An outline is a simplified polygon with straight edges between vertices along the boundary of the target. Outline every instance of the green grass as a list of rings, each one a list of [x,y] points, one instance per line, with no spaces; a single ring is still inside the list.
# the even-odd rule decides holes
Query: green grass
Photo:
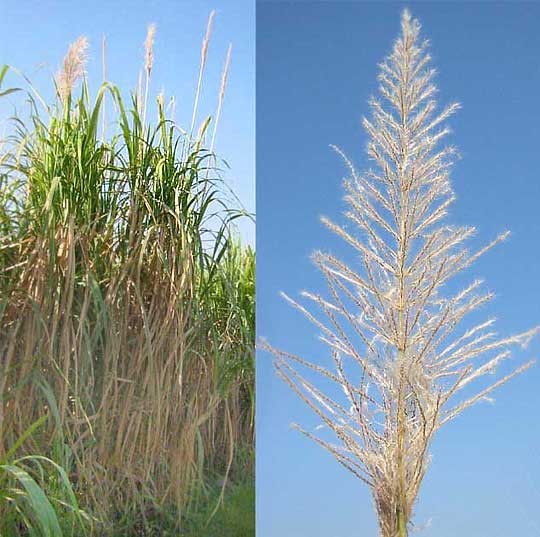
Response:
[[[255,499],[255,486],[253,481],[239,484],[231,484],[223,506],[217,511],[213,517],[209,518],[212,513],[211,509],[203,510],[195,515],[188,523],[184,533],[185,537],[251,537],[255,535],[255,515],[254,511]],[[216,496],[220,493],[216,491]]]

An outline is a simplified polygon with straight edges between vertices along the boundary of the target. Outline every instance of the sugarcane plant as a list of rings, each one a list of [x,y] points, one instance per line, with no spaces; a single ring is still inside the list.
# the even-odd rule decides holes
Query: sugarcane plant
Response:
[[[430,460],[429,450],[433,437],[440,428],[475,403],[488,398],[489,393],[532,365],[531,361],[471,392],[469,384],[490,373],[511,355],[510,346],[526,344],[536,330],[501,339],[493,330],[493,318],[462,328],[462,319],[490,301],[494,295],[481,290],[482,281],[476,280],[455,294],[445,284],[509,235],[505,232],[477,252],[470,252],[465,245],[476,229],[447,224],[446,215],[455,198],[448,178],[457,150],[440,144],[449,131],[443,124],[459,107],[458,103],[439,110],[434,97],[436,92],[427,41],[420,39],[420,23],[406,10],[402,13],[400,34],[386,60],[380,65],[379,98],[370,99],[371,119],[362,120],[369,139],[367,153],[374,167],[359,175],[350,160],[338,149],[351,175],[344,183],[348,217],[358,234],[323,217],[322,222],[355,250],[358,266],[350,266],[330,253],[316,252],[312,259],[327,280],[329,296],[305,292],[301,294],[320,314],[284,294],[285,299],[307,317],[321,332],[320,339],[330,348],[333,367],[329,368],[263,343],[263,347],[273,353],[277,373],[322,420],[322,426],[336,434],[337,445],[298,426],[299,430],[332,453],[338,461],[371,489],[382,537],[406,537],[410,527],[414,505]],[[322,389],[321,381],[335,383],[337,389]]]

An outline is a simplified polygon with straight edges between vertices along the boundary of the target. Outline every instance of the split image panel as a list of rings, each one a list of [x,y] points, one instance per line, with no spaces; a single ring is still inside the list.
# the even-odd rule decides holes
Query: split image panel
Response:
[[[536,162],[540,108],[537,104],[540,3],[404,2],[237,0],[86,3],[60,1],[3,3],[0,54],[0,537],[24,536],[339,537],[353,536],[424,537],[537,535],[540,531],[536,420],[540,313],[537,200],[540,192]]]

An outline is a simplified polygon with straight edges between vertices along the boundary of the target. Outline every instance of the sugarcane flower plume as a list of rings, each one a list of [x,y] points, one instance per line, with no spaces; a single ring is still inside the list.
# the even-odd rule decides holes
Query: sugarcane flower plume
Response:
[[[154,57],[153,56],[153,48],[156,30],[156,25],[151,23],[148,27],[147,34],[145,41],[145,69],[148,76],[150,76],[153,64]]]
[[[446,217],[454,198],[449,175],[457,153],[454,147],[441,145],[449,131],[445,121],[460,107],[454,103],[438,111],[435,99],[436,90],[427,41],[420,40],[420,25],[405,9],[401,19],[401,33],[387,59],[380,64],[379,96],[370,100],[371,115],[362,122],[368,137],[367,153],[372,167],[361,174],[341,151],[349,176],[343,183],[351,230],[323,217],[323,223],[354,250],[359,263],[353,267],[327,252],[316,252],[312,259],[324,276],[328,286],[327,294],[303,292],[301,302],[284,294],[285,299],[315,325],[329,350],[329,366],[275,348],[264,342],[260,345],[273,354],[277,373],[320,418],[324,431],[330,430],[337,438],[337,444],[300,427],[302,432],[328,450],[345,467],[371,488],[382,537],[406,537],[419,490],[430,460],[429,449],[434,433],[476,402],[487,399],[492,391],[532,365],[531,361],[471,392],[472,383],[496,371],[497,366],[511,357],[511,346],[525,345],[537,329],[502,338],[494,330],[494,318],[463,328],[463,319],[492,300],[493,294],[482,290],[482,281],[476,280],[455,293],[444,284],[509,235],[505,232],[478,251],[470,252],[465,245],[475,228],[448,224]]]
[[[68,52],[64,58],[62,68],[57,75],[56,79],[59,94],[62,102],[65,102],[78,82],[85,74],[85,66],[87,61],[88,41],[85,36],[81,36],[69,46]]]

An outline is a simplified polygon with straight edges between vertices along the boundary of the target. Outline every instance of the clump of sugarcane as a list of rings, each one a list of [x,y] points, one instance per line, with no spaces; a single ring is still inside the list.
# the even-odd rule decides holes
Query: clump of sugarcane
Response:
[[[509,358],[511,345],[525,345],[535,330],[500,339],[492,329],[494,318],[460,331],[461,320],[493,298],[493,294],[480,291],[482,281],[476,280],[452,297],[443,289],[447,281],[465,269],[509,234],[505,232],[479,251],[470,253],[464,244],[476,231],[471,227],[453,227],[444,221],[454,197],[448,177],[457,151],[452,147],[441,147],[441,141],[449,131],[442,124],[460,106],[455,103],[438,112],[435,99],[434,70],[430,65],[427,41],[420,41],[420,25],[405,9],[401,21],[401,33],[387,59],[380,66],[380,99],[370,99],[372,118],[362,121],[369,137],[367,153],[374,166],[360,176],[340,149],[351,175],[344,183],[349,211],[345,214],[360,232],[356,235],[323,217],[324,224],[355,249],[360,265],[351,267],[329,253],[318,252],[312,257],[328,283],[329,297],[305,292],[302,296],[321,310],[325,322],[311,310],[285,295],[283,296],[321,331],[320,339],[330,347],[333,363],[332,370],[264,344],[274,355],[278,375],[302,398],[339,440],[337,446],[299,427],[302,432],[331,452],[339,462],[371,488],[382,537],[406,537],[419,489],[429,463],[429,447],[436,431],[474,403],[487,398],[489,393],[532,365],[530,361],[471,396],[458,397],[465,386],[493,371],[499,363]],[[337,384],[345,399],[341,400],[317,387],[301,371],[312,371]]]
[[[105,39],[102,46],[104,80],[93,100],[86,74],[88,42],[83,36],[72,43],[55,78],[56,100],[48,106],[32,85],[27,93],[30,113],[12,121],[13,131],[0,147],[0,463],[24,431],[48,410],[48,418],[25,452],[45,455],[66,469],[81,505],[95,518],[94,534],[156,532],[156,524],[179,528],[207,496],[208,484],[219,473],[223,488],[216,505],[221,506],[228,482],[243,470],[242,449],[253,450],[254,411],[253,368],[255,255],[237,237],[233,221],[248,214],[234,203],[213,150],[224,97],[231,56],[230,46],[225,60],[215,115],[202,117],[199,108],[214,12],[210,13],[204,37],[189,131],[174,120],[174,99],[167,106],[163,93],[157,95],[155,112],[150,107],[156,26],[148,26],[138,88],[126,101],[120,88],[107,79]],[[0,535],[13,535],[9,520],[19,521],[11,503],[0,501]],[[1,90],[7,67],[0,67],[0,97],[14,90]],[[49,481],[42,470],[38,473],[46,493]]]

